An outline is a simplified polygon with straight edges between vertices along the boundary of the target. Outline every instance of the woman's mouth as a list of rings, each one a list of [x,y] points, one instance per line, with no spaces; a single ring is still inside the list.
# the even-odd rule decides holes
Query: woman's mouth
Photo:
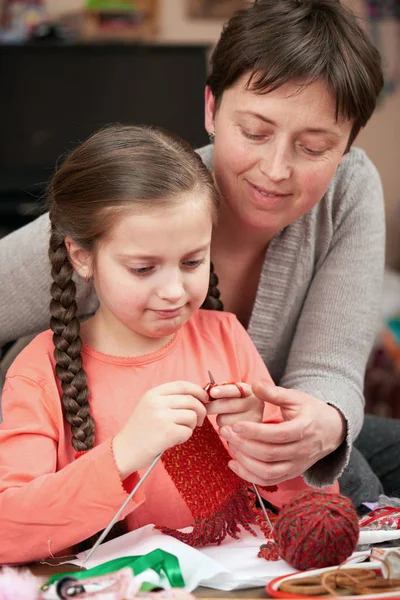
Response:
[[[252,196],[256,203],[262,206],[272,206],[277,204],[283,200],[286,200],[293,195],[289,193],[283,193],[277,190],[271,189],[267,189],[256,185],[252,183],[247,180],[245,180],[248,187],[250,191]]]

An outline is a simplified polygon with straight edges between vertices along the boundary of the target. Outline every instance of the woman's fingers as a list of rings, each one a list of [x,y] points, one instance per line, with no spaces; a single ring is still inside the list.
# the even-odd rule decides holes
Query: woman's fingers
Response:
[[[297,442],[282,445],[264,444],[257,442],[252,442],[248,443],[246,441],[237,445],[232,442],[229,442],[229,448],[233,454],[240,452],[243,454],[265,463],[270,463],[292,461],[299,457],[304,452]]]
[[[308,419],[299,418],[289,421],[285,421],[281,423],[259,423],[247,421],[241,421],[236,423],[231,427],[226,429],[225,427],[220,430],[220,435],[228,441],[236,444],[244,442],[245,440],[256,441],[264,443],[285,444],[295,442],[301,440],[304,436],[309,423]]]
[[[229,462],[229,467],[240,477],[245,480],[258,485],[275,485],[293,477],[289,474],[290,470],[291,464],[286,462],[274,463],[270,465],[244,455],[238,451],[235,455],[234,460]]]

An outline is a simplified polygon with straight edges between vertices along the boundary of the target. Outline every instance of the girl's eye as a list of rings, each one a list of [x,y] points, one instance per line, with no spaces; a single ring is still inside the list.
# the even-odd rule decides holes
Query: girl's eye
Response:
[[[131,268],[129,269],[133,274],[138,275],[145,275],[149,273],[150,273],[153,268],[154,267],[151,266],[147,267]]]
[[[197,260],[186,261],[182,264],[186,267],[190,269],[194,269],[198,267],[205,262],[205,259],[199,259]]]

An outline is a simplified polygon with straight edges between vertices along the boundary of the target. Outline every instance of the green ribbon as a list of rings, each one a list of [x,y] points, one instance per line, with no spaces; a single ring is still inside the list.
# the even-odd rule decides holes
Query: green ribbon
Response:
[[[134,575],[138,575],[148,569],[153,569],[159,576],[164,572],[172,588],[183,588],[185,584],[177,557],[160,549],[157,549],[145,555],[124,557],[112,560],[87,570],[73,572],[53,574],[41,588],[44,590],[54,583],[65,577],[69,577],[81,580],[92,577],[104,575],[115,572],[126,567],[130,567]],[[141,589],[146,591],[155,588],[154,584],[143,583]]]

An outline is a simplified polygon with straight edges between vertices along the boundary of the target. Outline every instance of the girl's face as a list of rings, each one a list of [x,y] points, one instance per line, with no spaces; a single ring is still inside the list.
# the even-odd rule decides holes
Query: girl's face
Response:
[[[108,331],[124,344],[133,342],[140,349],[144,338],[167,338],[183,326],[204,301],[208,291],[212,217],[210,203],[204,192],[186,193],[184,200],[169,208],[138,209],[123,213],[105,239],[99,244],[93,261],[81,254],[78,261],[92,276],[100,304],[95,318],[104,331]],[[85,276],[85,272],[77,268],[81,275]],[[74,265],[77,269],[76,255]]]
[[[214,99],[209,89],[206,90],[206,128],[208,132],[215,130],[214,155],[214,176],[222,197],[219,222],[234,220],[245,229],[264,230],[270,239],[286,226],[306,213],[321,200],[333,177],[346,149],[352,125],[348,120],[335,121],[335,100],[323,82],[318,81],[302,88],[294,84],[287,84],[273,92],[265,94],[257,94],[245,88],[248,79],[247,75],[224,92],[218,110],[214,115]]]

